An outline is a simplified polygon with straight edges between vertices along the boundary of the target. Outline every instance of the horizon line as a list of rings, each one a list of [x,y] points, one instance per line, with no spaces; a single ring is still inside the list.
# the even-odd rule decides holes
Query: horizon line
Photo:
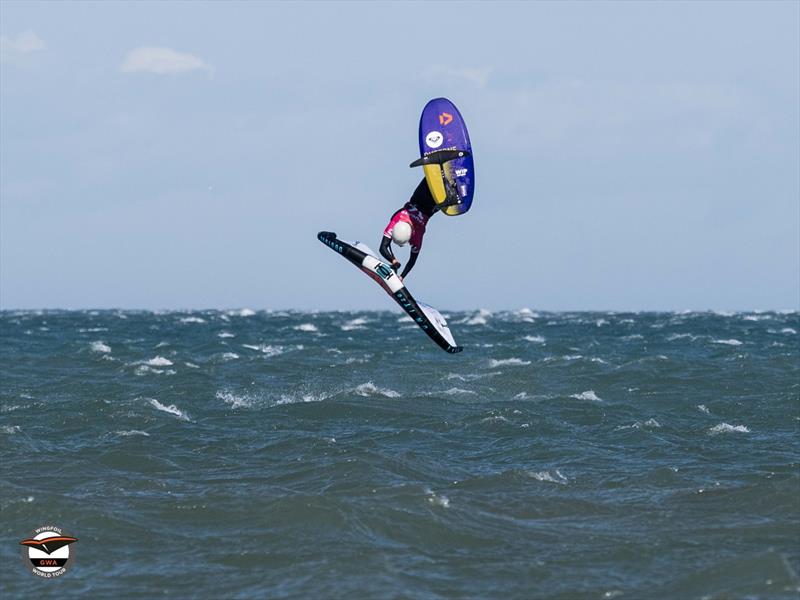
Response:
[[[92,307],[77,308],[71,307],[5,308],[0,307],[0,313],[43,312],[133,312],[168,313],[204,312],[237,313],[264,313],[287,312],[311,313],[362,312],[397,312],[391,308],[381,309],[372,308],[312,309],[282,308],[252,308],[245,306],[240,307],[170,308],[130,308],[112,307],[108,308]],[[736,309],[710,308],[656,309],[652,308],[634,309],[603,309],[597,308],[563,309],[535,308],[524,306],[517,308],[503,308],[491,309],[484,307],[478,307],[463,309],[440,309],[440,310],[454,313],[487,311],[491,313],[513,312],[552,313],[668,313],[673,314],[714,313],[718,314],[761,313],[791,314],[800,312],[800,308],[758,308]]]

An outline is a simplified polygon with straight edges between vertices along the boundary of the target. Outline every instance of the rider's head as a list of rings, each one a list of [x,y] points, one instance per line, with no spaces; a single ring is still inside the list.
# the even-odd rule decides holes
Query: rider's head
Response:
[[[400,221],[392,228],[392,238],[395,243],[400,246],[407,244],[411,237],[412,233],[412,228],[409,222],[404,221]]]

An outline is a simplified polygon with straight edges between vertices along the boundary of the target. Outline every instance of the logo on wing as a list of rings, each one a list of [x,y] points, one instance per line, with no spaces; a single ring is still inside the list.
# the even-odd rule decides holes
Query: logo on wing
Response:
[[[425,140],[427,146],[434,149],[438,148],[443,144],[444,138],[441,132],[437,131],[432,131],[427,134]]]

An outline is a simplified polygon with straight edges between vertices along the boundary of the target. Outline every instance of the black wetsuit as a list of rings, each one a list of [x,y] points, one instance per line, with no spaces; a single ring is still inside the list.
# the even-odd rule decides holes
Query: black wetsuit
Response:
[[[401,210],[417,210],[428,218],[432,217],[437,210],[436,204],[430,192],[425,178],[423,178],[413,193],[409,201],[400,209],[392,215],[393,219]],[[383,235],[380,246],[380,254],[392,264],[397,260],[393,254],[391,247],[391,238]],[[411,252],[408,263],[402,273],[401,277],[405,277],[413,267],[418,257],[419,252]]]

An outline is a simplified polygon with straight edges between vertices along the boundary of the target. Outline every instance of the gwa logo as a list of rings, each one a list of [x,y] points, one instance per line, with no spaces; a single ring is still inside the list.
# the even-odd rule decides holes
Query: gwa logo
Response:
[[[73,545],[79,539],[65,534],[59,527],[48,525],[36,529],[30,538],[23,539],[20,543],[23,547],[21,551],[23,563],[29,570],[32,564],[31,573],[44,578],[54,578],[63,575],[74,564],[75,552]]]

